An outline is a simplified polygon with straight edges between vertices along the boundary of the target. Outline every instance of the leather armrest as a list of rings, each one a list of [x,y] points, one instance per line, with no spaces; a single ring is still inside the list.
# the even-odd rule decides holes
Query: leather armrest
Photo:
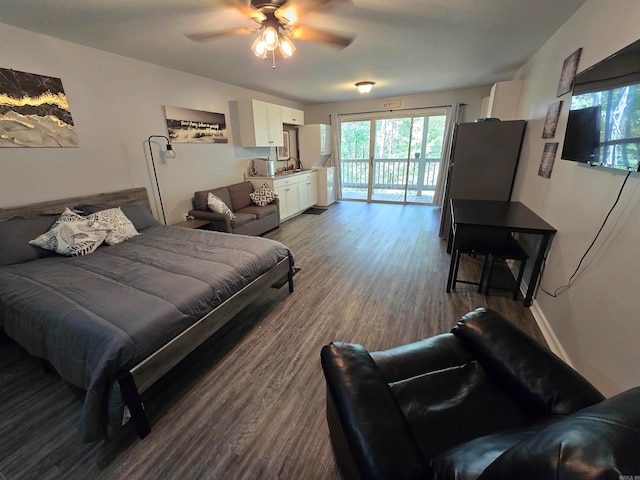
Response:
[[[425,478],[424,465],[416,441],[411,432],[408,423],[374,361],[363,346],[337,342],[323,347],[321,354],[321,361],[327,385],[329,423],[335,453],[344,474],[352,478],[357,477],[371,479],[402,479]]]
[[[465,364],[476,358],[465,349],[459,340],[452,333],[446,333],[408,344],[382,351],[374,352],[370,354],[388,383],[395,382],[431,372]]]
[[[514,394],[517,398],[534,411],[543,414],[568,415],[580,409],[598,403],[605,397],[583,377],[548,349],[526,334],[496,312],[484,308],[480,308],[464,316],[453,330],[453,334],[473,353],[492,379]]]

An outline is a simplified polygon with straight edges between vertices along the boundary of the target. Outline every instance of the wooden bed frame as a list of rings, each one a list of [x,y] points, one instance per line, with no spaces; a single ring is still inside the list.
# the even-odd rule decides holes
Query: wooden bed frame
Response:
[[[177,364],[252,302],[266,289],[276,284],[286,276],[290,293],[293,293],[293,264],[288,256],[272,268],[239,291],[140,363],[129,370],[120,372],[117,377],[124,402],[129,409],[137,434],[142,440],[151,430],[139,396]],[[86,204],[111,204],[115,206],[129,204],[137,204],[150,205],[146,188],[138,188],[36,203],[18,207],[0,208],[0,221],[15,216],[28,217],[43,214],[61,214],[65,207],[72,208],[77,205]]]

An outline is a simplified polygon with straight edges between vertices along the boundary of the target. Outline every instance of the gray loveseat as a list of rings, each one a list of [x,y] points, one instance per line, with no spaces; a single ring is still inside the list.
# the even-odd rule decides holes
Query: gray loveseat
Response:
[[[250,235],[260,235],[279,226],[280,222],[279,203],[278,199],[265,206],[256,206],[249,195],[255,190],[251,182],[246,181],[240,183],[203,191],[196,191],[192,200],[193,209],[188,212],[192,218],[211,221],[207,229],[231,233]],[[214,212],[208,208],[207,199],[209,192],[221,199],[235,215],[236,219],[231,219],[226,215]]]

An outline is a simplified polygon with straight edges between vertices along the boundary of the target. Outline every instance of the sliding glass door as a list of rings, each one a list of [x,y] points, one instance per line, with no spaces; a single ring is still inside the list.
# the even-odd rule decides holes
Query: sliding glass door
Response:
[[[362,119],[343,119],[341,123],[341,159],[342,199],[388,202],[432,204],[443,153],[443,141],[447,116],[443,109],[429,111],[423,110],[410,116],[388,115],[383,117]]]

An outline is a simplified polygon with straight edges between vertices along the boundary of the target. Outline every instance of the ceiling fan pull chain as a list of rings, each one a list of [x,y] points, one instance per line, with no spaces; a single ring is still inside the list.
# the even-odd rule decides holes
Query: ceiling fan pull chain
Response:
[[[273,60],[272,69],[274,69],[275,71],[276,66],[275,55],[275,51],[276,50],[272,51],[272,62]]]

